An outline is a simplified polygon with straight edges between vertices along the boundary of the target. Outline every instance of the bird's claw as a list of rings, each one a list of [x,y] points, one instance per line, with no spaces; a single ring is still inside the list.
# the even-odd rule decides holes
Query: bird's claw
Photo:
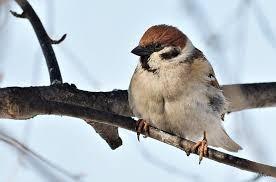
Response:
[[[207,156],[208,152],[208,148],[206,136],[206,132],[204,130],[204,136],[202,141],[198,141],[192,148],[191,151],[195,153],[198,153],[199,155],[199,164],[200,164],[203,158],[203,157]]]
[[[149,125],[145,120],[141,119],[140,118],[137,122],[136,126],[137,138],[139,142],[140,140],[140,134],[144,132],[145,135],[144,136],[145,139],[148,135],[149,137]]]

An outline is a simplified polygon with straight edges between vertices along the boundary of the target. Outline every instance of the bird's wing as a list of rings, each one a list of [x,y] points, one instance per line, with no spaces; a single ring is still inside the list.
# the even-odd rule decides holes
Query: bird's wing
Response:
[[[213,70],[214,69],[211,69],[208,76],[209,76],[211,80],[210,83],[212,86],[220,90],[222,90],[215,76],[215,74]]]
[[[210,85],[211,85],[216,88],[220,90],[222,90],[222,89],[217,80],[215,76],[214,70],[212,68],[211,66],[211,68],[208,76],[210,77]],[[225,113],[222,113],[221,116],[222,121],[224,121],[224,119]]]

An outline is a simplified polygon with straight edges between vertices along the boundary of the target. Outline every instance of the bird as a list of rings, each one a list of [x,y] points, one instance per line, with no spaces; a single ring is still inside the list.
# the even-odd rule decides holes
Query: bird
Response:
[[[217,80],[212,66],[205,56],[202,51],[195,47],[189,38],[179,29],[170,25],[162,24],[152,26],[146,30],[139,42],[138,46],[134,48],[131,52],[139,57],[139,61],[131,79],[128,92],[129,105],[135,116],[139,119],[137,125],[137,131],[138,141],[140,133],[144,130],[147,136],[149,126],[151,126],[183,138],[196,142],[191,149],[199,154],[199,163],[207,154],[208,146],[219,147],[231,152],[237,152],[242,149],[241,146],[231,139],[224,129],[222,121],[229,105]]]

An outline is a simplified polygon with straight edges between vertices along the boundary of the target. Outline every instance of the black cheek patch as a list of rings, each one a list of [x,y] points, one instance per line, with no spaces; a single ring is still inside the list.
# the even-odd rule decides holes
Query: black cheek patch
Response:
[[[171,51],[161,54],[162,59],[171,59],[179,55],[180,53],[180,52],[177,48],[173,48]]]

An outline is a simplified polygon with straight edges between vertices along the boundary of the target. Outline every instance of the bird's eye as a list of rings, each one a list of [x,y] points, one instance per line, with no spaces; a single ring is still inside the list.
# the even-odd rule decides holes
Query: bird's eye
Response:
[[[157,43],[152,43],[154,44],[151,44],[145,47],[148,49],[151,51],[153,52],[151,53],[156,52],[157,52],[163,49],[164,48],[161,44]]]
[[[154,51],[157,52],[163,49],[163,46],[161,44],[157,43],[155,44],[154,45]]]

